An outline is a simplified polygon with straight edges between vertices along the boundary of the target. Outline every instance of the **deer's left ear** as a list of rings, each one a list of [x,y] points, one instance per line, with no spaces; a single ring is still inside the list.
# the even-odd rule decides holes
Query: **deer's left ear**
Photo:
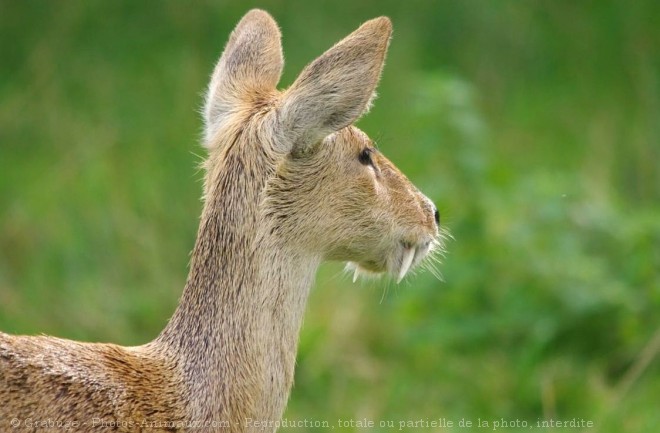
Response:
[[[267,12],[254,8],[243,17],[231,34],[223,53],[214,70],[207,93],[204,110],[205,132],[207,146],[212,142],[212,138],[221,126],[224,119],[244,103],[263,93],[273,91],[279,82],[284,62],[282,52],[280,31],[275,21]]]
[[[306,67],[291,87],[283,96],[278,115],[281,129],[290,151],[299,151],[321,140],[328,135],[354,123],[368,108],[381,73],[392,29],[390,20],[386,17],[380,17],[367,22],[334,46]]]

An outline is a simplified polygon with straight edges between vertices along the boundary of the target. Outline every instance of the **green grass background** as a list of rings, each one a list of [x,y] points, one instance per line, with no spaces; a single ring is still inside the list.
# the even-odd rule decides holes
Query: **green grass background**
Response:
[[[285,417],[300,420],[372,419],[375,429],[346,428],[342,431],[396,431],[401,420],[525,420],[582,418],[596,423],[588,432],[651,432],[660,427],[660,179],[660,1],[395,1],[391,0],[343,1],[0,1],[0,6],[0,330],[23,334],[45,333],[75,339],[138,345],[156,336],[173,310],[184,283],[201,207],[199,106],[210,73],[232,27],[251,6],[267,8],[281,24],[286,63],[282,86],[290,84],[304,65],[365,20],[382,14],[392,17],[395,31],[376,106],[358,125],[378,141],[381,150],[439,205],[446,226],[456,238],[448,243],[442,282],[424,271],[397,286],[386,281],[352,284],[338,264],[323,265],[310,299],[301,338],[296,381]],[[408,428],[404,431],[487,431],[456,428]],[[395,429],[377,427],[387,419],[395,422]]]

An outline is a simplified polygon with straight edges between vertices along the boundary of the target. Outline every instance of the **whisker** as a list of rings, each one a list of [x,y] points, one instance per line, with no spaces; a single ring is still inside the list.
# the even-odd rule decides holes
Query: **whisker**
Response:
[[[387,294],[389,286],[389,281],[384,285],[382,294],[380,299],[379,303],[381,306]]]

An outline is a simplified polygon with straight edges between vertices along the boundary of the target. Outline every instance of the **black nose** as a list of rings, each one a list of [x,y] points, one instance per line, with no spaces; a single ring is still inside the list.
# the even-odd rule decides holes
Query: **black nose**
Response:
[[[437,225],[440,225],[440,216],[439,212],[436,207],[434,214],[434,218]]]

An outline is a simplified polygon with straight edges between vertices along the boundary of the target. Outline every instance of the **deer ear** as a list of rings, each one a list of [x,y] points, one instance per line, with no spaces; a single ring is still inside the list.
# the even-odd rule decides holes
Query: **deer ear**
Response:
[[[391,33],[391,21],[386,17],[381,17],[366,22],[355,31],[331,48],[305,68],[291,87],[285,92],[279,110],[279,115],[283,132],[294,150],[304,148],[321,140],[331,133],[339,130],[355,122],[368,108],[381,73]]]
[[[267,12],[254,8],[244,16],[233,31],[213,72],[206,97],[204,112],[206,141],[207,145],[218,130],[229,113],[240,108],[241,103],[249,101],[260,94],[273,91],[279,81],[284,63],[281,44],[281,33],[275,21]]]

